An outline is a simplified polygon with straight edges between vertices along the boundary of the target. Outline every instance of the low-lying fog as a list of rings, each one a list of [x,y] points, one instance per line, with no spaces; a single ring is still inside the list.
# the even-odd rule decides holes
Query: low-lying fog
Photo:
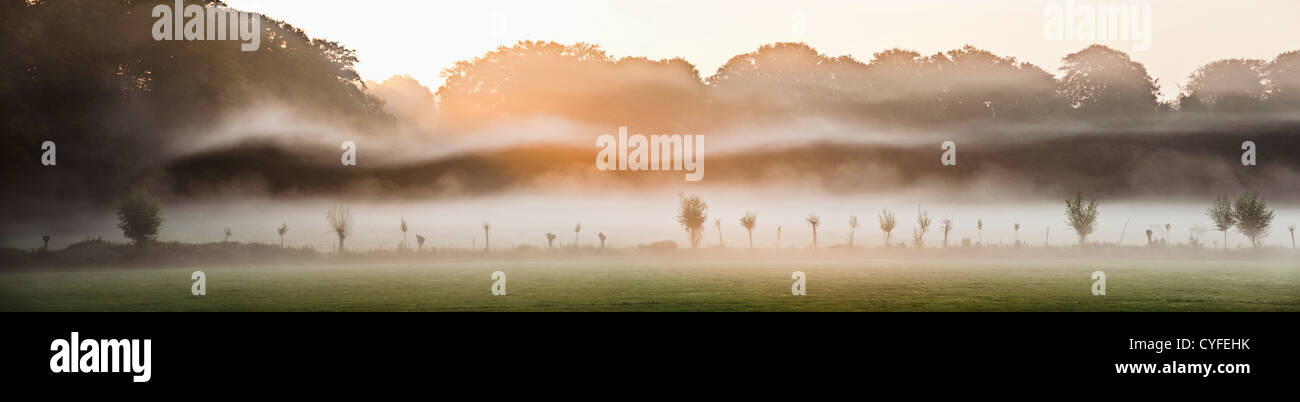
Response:
[[[425,202],[365,202],[349,204],[355,218],[355,231],[345,244],[350,250],[394,248],[404,239],[399,228],[402,217],[408,221],[407,241],[414,247],[416,234],[426,237],[426,247],[481,248],[484,244],[483,221],[491,222],[491,242],[494,249],[524,245],[546,247],[545,233],[557,234],[556,247],[574,244],[574,226],[581,221],[580,245],[598,245],[597,233],[605,233],[614,247],[629,247],[661,240],[673,240],[681,247],[689,247],[685,233],[676,221],[677,193],[624,193],[586,196],[537,193]],[[1065,222],[1063,202],[1030,202],[1012,203],[972,202],[961,199],[928,199],[901,194],[885,196],[849,196],[789,193],[769,188],[745,192],[705,189],[697,192],[709,205],[709,220],[701,247],[716,247],[719,239],[712,219],[721,218],[723,237],[728,247],[746,247],[748,239],[738,220],[747,211],[757,212],[758,222],[753,239],[755,247],[773,247],[777,240],[776,227],[782,227],[781,246],[808,247],[812,231],[805,219],[812,212],[823,219],[817,234],[822,247],[847,243],[849,215],[857,215],[861,224],[854,239],[857,246],[880,246],[883,240],[876,214],[887,207],[898,216],[893,242],[910,242],[919,204],[934,219],[925,239],[928,246],[939,246],[943,239],[941,219],[952,218],[954,225],[948,243],[959,246],[963,237],[977,242],[976,219],[984,219],[983,241],[993,244],[1012,245],[1016,235],[1013,224],[1020,223],[1019,239],[1031,246],[1077,244],[1077,237]],[[289,226],[284,245],[296,247],[308,245],[322,251],[332,250],[338,241],[325,222],[326,211],[337,203],[331,201],[211,200],[165,206],[160,241],[215,242],[224,241],[224,227],[232,229],[231,241],[279,243],[276,228],[283,222]],[[1194,230],[1206,247],[1221,246],[1223,237],[1204,214],[1206,203],[1116,202],[1099,201],[1099,225],[1089,241],[1116,243],[1123,237],[1123,245],[1145,245],[1145,230],[1152,229],[1157,240],[1165,237],[1164,224],[1172,224],[1169,243],[1186,243]],[[125,242],[111,213],[66,218],[56,227],[25,222],[5,228],[6,247],[40,248],[42,234],[52,235],[51,248],[61,248],[90,237]],[[1276,213],[1271,235],[1263,240],[1264,246],[1291,246],[1287,226],[1300,221],[1300,207],[1273,205]],[[1250,247],[1247,238],[1231,230],[1228,235],[1229,247]]]

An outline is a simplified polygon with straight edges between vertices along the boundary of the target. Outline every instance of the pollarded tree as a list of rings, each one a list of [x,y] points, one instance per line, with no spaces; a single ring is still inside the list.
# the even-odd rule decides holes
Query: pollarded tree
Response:
[[[892,238],[892,232],[896,227],[896,219],[895,214],[887,209],[883,209],[878,216],[880,227],[885,236],[884,246],[889,248]]]
[[[708,204],[704,202],[696,195],[693,194],[688,196],[683,195],[679,195],[679,206],[677,220],[683,227],[688,234],[688,238],[691,244],[692,248],[697,248],[702,238],[703,230],[703,226],[707,219],[707,212]]]
[[[1223,244],[1226,251],[1228,247],[1227,233],[1236,223],[1236,218],[1233,210],[1232,201],[1225,195],[1216,198],[1206,212],[1206,215],[1211,218],[1217,230],[1223,232],[1224,240]]]
[[[1095,230],[1096,222],[1098,216],[1097,203],[1095,199],[1091,199],[1086,202],[1081,192],[1072,199],[1066,199],[1066,206],[1067,224],[1073,228],[1080,239],[1079,243],[1081,247],[1087,244],[1087,236],[1091,234]]]
[[[924,239],[925,234],[927,233],[930,227],[932,220],[927,211],[922,210],[918,204],[917,230],[914,234],[914,242],[917,247],[923,248],[925,244]]]
[[[548,242],[548,249],[553,247],[553,242],[557,237],[558,236],[552,233],[546,233],[546,238]]]
[[[155,240],[163,220],[161,214],[161,204],[158,199],[141,189],[134,189],[125,197],[116,204],[115,208],[118,221],[118,228],[122,230],[125,237],[132,240],[134,244],[141,246]]]
[[[1258,247],[1260,239],[1268,236],[1274,215],[1274,211],[1268,209],[1266,203],[1258,197],[1257,192],[1250,192],[1241,195],[1233,204],[1233,212],[1238,231],[1249,239],[1253,247]]]
[[[812,228],[812,248],[815,249],[817,248],[817,229],[820,225],[821,222],[820,217],[814,214],[810,214],[806,219]]]
[[[756,226],[756,213],[752,212],[747,212],[740,220],[741,225],[747,230],[749,241],[749,248],[753,249],[752,238],[752,232]]]
[[[579,238],[580,232],[582,229],[581,223],[580,221],[575,225],[574,229],[575,235],[575,241],[574,246],[576,249],[579,245]]]
[[[284,245],[284,237],[288,230],[287,223],[283,222],[281,226],[277,228],[277,233],[280,238],[280,244],[283,249]]]
[[[946,248],[948,247],[948,242],[949,234],[952,229],[953,221],[949,218],[944,218],[941,222],[941,229],[943,232],[943,247]]]
[[[345,239],[352,234],[353,228],[353,219],[349,208],[345,206],[337,206],[327,211],[326,219],[328,224],[331,229],[338,237],[338,252],[344,252]]]
[[[400,229],[403,234],[403,239],[401,245],[398,249],[405,249],[407,242],[407,237],[408,225],[404,218],[401,218],[400,223]]]

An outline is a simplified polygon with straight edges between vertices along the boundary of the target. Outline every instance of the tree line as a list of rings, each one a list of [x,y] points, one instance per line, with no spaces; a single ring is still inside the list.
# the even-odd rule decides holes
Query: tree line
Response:
[[[544,114],[604,125],[633,126],[655,132],[670,132],[759,120],[821,115],[842,120],[925,127],[974,121],[1001,122],[1032,122],[1054,119],[1123,120],[1176,111],[1214,113],[1261,113],[1300,109],[1300,51],[1283,52],[1271,61],[1239,59],[1218,60],[1197,68],[1175,101],[1161,102],[1162,85],[1126,53],[1097,44],[1063,57],[1059,76],[1034,65],[970,46],[928,55],[901,48],[877,52],[866,63],[849,56],[827,56],[806,43],[773,43],[731,58],[712,75],[703,79],[694,65],[680,58],[653,60],[637,57],[613,58],[595,44],[522,41],[512,46],[502,46],[474,59],[461,61],[441,72],[445,82],[437,91],[441,118],[454,124],[474,126],[502,118]]]

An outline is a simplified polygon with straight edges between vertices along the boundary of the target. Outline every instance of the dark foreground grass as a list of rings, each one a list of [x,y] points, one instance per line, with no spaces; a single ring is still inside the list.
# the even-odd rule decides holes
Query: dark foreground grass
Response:
[[[830,261],[793,263],[788,261],[576,259],[568,260],[475,260],[402,265],[206,267],[208,295],[191,296],[191,268],[65,271],[17,271],[0,273],[0,310],[9,311],[1300,311],[1300,267],[1293,262],[1085,261]],[[807,296],[791,296],[791,273],[796,270],[807,272]],[[1107,296],[1091,296],[1091,272],[1101,270],[1107,274]],[[490,273],[499,270],[507,273],[507,296],[492,296]]]

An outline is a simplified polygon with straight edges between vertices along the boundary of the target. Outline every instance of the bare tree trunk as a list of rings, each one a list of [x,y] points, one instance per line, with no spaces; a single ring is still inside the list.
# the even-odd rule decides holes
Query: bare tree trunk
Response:
[[[339,241],[338,246],[338,252],[341,252],[340,253],[344,251],[344,245],[345,235],[339,233],[338,237]]]
[[[749,243],[749,248],[751,249],[753,248],[752,241],[752,230],[750,230],[748,231]]]

